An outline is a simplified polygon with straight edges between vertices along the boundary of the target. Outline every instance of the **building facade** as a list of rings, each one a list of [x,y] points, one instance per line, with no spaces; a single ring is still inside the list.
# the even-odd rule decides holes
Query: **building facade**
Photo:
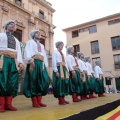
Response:
[[[53,44],[54,42],[53,37],[54,33],[53,29],[56,27],[53,24],[53,14],[55,11],[52,7],[51,3],[50,3],[45,0],[0,0],[0,32],[4,32],[3,26],[4,22],[5,22],[10,19],[14,20],[16,22],[17,28],[16,32],[14,32],[14,36],[16,36],[20,42],[20,43],[22,50],[22,55],[24,52],[25,43],[30,39],[31,39],[29,35],[30,32],[35,29],[39,29],[41,33],[41,43],[45,46],[46,52],[50,63],[51,59],[50,56],[53,51],[54,46]],[[51,78],[51,68],[49,65],[49,72]]]
[[[92,60],[93,68],[95,65],[95,61],[98,60],[101,62],[101,66],[103,70],[105,78],[106,77],[110,77],[108,76],[118,79],[116,82],[118,82],[117,85],[119,84],[120,85],[119,81],[120,81],[119,76],[120,78],[120,13],[119,13],[112,15],[108,16],[88,22],[78,25],[64,29],[62,30],[66,33],[67,41],[67,47],[72,46],[74,46],[75,50],[75,54],[76,53],[80,51],[86,56],[90,56]],[[114,78],[113,81],[114,83]]]

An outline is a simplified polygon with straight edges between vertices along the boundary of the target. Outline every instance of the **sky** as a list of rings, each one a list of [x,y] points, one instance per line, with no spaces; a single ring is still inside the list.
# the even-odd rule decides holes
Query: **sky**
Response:
[[[54,30],[54,43],[58,41],[63,41],[66,45],[66,35],[62,30],[62,29],[73,26],[87,22],[93,20],[100,18],[117,13],[120,13],[120,0],[46,0],[51,3],[53,8],[56,10],[54,14],[53,15],[53,24],[57,27]],[[65,52],[65,46],[64,48],[64,54]]]

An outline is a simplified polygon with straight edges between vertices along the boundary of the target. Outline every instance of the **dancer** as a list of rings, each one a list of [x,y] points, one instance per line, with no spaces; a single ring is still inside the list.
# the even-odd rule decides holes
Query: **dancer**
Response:
[[[96,66],[95,67],[95,76],[97,81],[96,84],[96,92],[98,95],[98,97],[105,97],[104,92],[105,92],[104,87],[104,81],[102,69],[100,67],[101,65],[99,61],[95,61]]]
[[[80,96],[83,88],[82,83],[80,76],[80,74],[78,64],[77,59],[74,55],[74,47],[72,46],[68,48],[67,49],[68,54],[67,57],[67,62],[70,73],[69,89],[69,94],[72,95],[73,101],[74,102],[79,102],[82,100],[77,97]]]
[[[17,96],[18,90],[18,82],[19,84],[18,77],[18,72],[17,67],[18,69],[18,66],[21,71],[23,68],[23,64],[22,57],[21,53],[20,44],[18,40],[18,39],[13,36],[14,31],[16,31],[16,24],[13,20],[9,20],[4,24],[4,28],[5,32],[4,33],[0,33],[0,52],[2,60],[1,59],[1,64],[0,79],[0,112],[4,112],[6,110],[16,111],[18,109],[12,106],[12,101],[13,97]],[[18,63],[15,62],[17,61]]]
[[[26,69],[26,71],[24,81],[24,87],[23,91],[24,95],[28,98],[31,98],[32,102],[32,106],[35,107],[46,107],[46,104],[43,104],[42,101],[42,96],[44,96],[48,93],[49,83],[49,79],[48,75],[47,70],[48,63],[45,50],[43,45],[39,42],[40,38],[40,31],[38,30],[33,30],[30,34],[30,35],[32,39],[27,42],[26,44],[24,56],[25,60],[29,61],[28,62]]]
[[[66,58],[64,54],[63,55],[62,51],[64,44],[62,41],[59,41],[55,43],[57,50],[54,51],[52,55],[52,61],[53,77],[53,89],[54,97],[57,98],[58,98],[60,106],[61,105],[69,104],[69,102],[65,100],[65,96],[69,94],[69,77],[68,68],[66,62]]]

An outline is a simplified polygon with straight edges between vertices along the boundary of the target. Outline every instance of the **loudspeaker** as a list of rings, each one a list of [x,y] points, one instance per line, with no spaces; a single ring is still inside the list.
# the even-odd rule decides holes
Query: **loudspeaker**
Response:
[[[109,77],[105,77],[106,85],[111,85],[111,78]]]

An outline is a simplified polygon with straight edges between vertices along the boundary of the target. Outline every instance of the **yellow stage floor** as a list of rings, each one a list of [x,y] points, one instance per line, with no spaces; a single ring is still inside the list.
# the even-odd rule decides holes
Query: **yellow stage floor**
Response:
[[[22,95],[17,96],[13,101],[13,105],[17,107],[18,109],[18,111],[7,111],[3,113],[0,113],[0,120],[57,120],[59,118],[63,118],[63,117],[71,115],[88,109],[105,104],[116,100],[120,98],[120,94],[106,94],[107,97],[101,97],[93,99],[84,100],[78,103],[73,103],[71,97],[72,96],[67,96],[66,99],[67,100],[71,103],[70,104],[62,106],[63,105],[58,105],[58,100],[53,97],[53,95],[48,95],[44,97],[43,98],[44,103],[48,104],[47,105],[47,107],[35,108],[32,107],[31,99],[27,98],[26,98]]]

